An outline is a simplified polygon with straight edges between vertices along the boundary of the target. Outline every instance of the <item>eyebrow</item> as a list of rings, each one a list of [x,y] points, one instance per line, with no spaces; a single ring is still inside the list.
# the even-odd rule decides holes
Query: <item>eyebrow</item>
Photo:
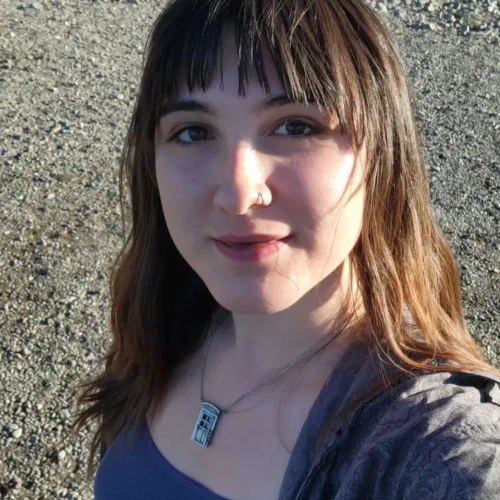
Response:
[[[215,108],[208,104],[195,100],[173,100],[164,104],[160,109],[159,117],[161,118],[168,114],[181,111],[200,112],[216,117],[218,113]],[[262,102],[251,109],[252,114],[256,115],[262,113],[263,111],[278,107],[293,103],[296,104],[301,104],[294,101],[291,101],[287,95],[283,94],[272,97]],[[308,103],[314,104],[316,102],[312,99],[308,99]]]

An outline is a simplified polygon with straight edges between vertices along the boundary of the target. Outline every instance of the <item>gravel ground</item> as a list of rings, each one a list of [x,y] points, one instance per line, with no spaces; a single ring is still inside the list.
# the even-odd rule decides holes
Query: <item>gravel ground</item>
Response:
[[[63,448],[56,441],[65,436],[73,417],[76,384],[90,373],[102,368],[95,359],[103,354],[110,341],[108,288],[109,266],[122,244],[118,191],[118,160],[139,79],[142,50],[149,27],[164,3],[160,1],[49,0],[29,2],[3,0],[0,4],[0,115],[2,130],[0,147],[0,498],[92,498],[93,486],[84,481],[89,435],[69,439]],[[492,363],[500,365],[499,294],[500,285],[499,200],[500,92],[499,6],[494,0],[438,2],[423,0],[389,0],[372,4],[390,26],[405,60],[418,103],[418,118],[423,131],[434,206],[453,247],[461,269],[465,312],[471,331]]]

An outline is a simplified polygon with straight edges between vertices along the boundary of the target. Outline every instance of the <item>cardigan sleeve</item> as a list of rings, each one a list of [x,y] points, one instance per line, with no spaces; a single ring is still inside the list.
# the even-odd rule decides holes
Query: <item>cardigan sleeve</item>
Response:
[[[500,395],[497,383],[476,375],[437,373],[422,376],[402,384],[392,392],[388,391],[365,406],[341,435],[337,437],[330,451],[331,462],[325,482],[330,490],[336,492],[335,500],[486,500],[500,499]]]
[[[419,470],[412,469],[404,481],[406,486],[403,498],[407,500],[427,499],[438,500],[485,500],[500,499],[500,425],[492,423],[461,430],[460,434],[445,437],[435,436],[433,445],[421,450],[421,456],[429,459],[427,464]]]

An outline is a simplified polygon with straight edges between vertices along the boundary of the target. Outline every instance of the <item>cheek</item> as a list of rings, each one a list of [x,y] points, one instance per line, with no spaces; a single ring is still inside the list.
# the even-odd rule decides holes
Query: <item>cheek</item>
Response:
[[[343,200],[345,196],[351,192],[351,184],[355,184],[355,180],[353,178],[355,163],[355,156],[350,154],[344,156],[335,167],[331,174],[330,184],[335,200]]]
[[[344,155],[325,176],[323,185],[318,186],[321,201],[316,204],[315,221],[317,248],[334,269],[347,257],[358,240],[362,227],[365,192],[362,187],[354,196],[353,193],[360,182],[360,166],[356,164],[355,155]]]
[[[165,161],[160,157],[156,157],[156,174],[159,192],[163,213],[167,227],[179,250],[183,247],[182,242],[185,238],[186,234],[191,234],[190,231],[186,233],[185,229],[196,223],[196,205],[193,200],[199,200],[200,182],[196,178],[185,175],[185,170],[184,172],[173,165]]]
[[[351,191],[351,187],[357,182],[354,178],[355,159],[354,154],[347,153],[343,154],[325,154],[311,157],[305,162],[293,170],[296,175],[296,187],[301,192],[297,194],[306,206],[310,217],[318,222],[326,218],[338,215]]]
[[[169,215],[173,211],[178,212],[182,210],[184,214],[189,213],[191,207],[195,205],[194,201],[200,199],[205,181],[203,169],[187,165],[180,165],[175,162],[166,160],[165,156],[158,154],[155,159],[156,176],[161,199],[164,210],[168,207]]]

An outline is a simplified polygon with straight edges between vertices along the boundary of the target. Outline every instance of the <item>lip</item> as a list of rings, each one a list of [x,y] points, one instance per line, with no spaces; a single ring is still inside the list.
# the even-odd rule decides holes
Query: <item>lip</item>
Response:
[[[257,262],[265,259],[280,251],[280,249],[287,245],[287,241],[290,239],[290,235],[288,237],[272,240],[259,241],[247,244],[230,242],[230,243],[214,239],[215,246],[220,252],[223,255],[229,259],[238,262]]]
[[[286,235],[264,234],[254,234],[242,235],[226,234],[212,239],[225,243],[233,244],[244,243],[254,243],[267,242],[278,241],[284,239],[290,235]]]

